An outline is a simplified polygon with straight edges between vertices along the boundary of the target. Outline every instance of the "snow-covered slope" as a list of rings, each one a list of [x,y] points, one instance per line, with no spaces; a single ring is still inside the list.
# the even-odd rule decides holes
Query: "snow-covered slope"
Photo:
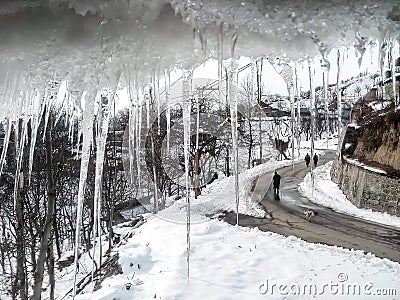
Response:
[[[293,236],[285,237],[276,234],[262,232],[257,229],[233,227],[219,220],[209,220],[192,226],[190,281],[187,281],[186,256],[186,227],[160,219],[156,216],[148,216],[146,224],[132,231],[133,236],[117,249],[123,273],[106,279],[102,284],[102,288],[96,292],[78,296],[77,299],[204,299],[305,299],[315,298],[320,299],[337,299],[342,297],[358,299],[374,295],[380,290],[389,293],[397,292],[395,296],[379,297],[379,299],[393,299],[400,291],[400,264],[362,252],[317,244],[307,243]]]

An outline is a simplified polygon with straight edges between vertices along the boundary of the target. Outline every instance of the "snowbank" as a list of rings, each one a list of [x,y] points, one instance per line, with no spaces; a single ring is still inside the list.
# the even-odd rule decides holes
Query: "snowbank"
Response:
[[[300,185],[299,189],[301,193],[315,203],[331,208],[336,211],[378,223],[400,228],[400,218],[386,213],[376,212],[369,209],[361,209],[352,204],[346,197],[340,189],[337,184],[331,181],[330,172],[333,162],[330,162],[322,166],[316,168],[314,172],[314,189],[312,186],[311,174],[306,175],[305,179]]]

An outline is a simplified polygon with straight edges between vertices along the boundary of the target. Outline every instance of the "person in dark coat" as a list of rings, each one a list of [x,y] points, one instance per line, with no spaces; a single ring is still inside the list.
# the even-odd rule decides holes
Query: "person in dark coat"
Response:
[[[315,153],[313,157],[314,165],[314,167],[316,167],[318,162],[318,155]]]
[[[275,194],[279,194],[279,190],[281,177],[277,172],[276,170],[275,173],[273,177],[273,182],[274,192]]]
[[[311,159],[309,154],[307,153],[305,157],[305,161],[307,168],[309,166],[310,162]]]

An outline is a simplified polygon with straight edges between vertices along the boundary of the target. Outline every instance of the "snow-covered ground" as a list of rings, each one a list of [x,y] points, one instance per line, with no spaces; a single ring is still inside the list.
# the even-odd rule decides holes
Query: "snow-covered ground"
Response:
[[[331,181],[330,172],[333,162],[329,162],[323,166],[317,167],[314,171],[314,188],[312,184],[311,174],[306,175],[305,179],[300,185],[299,190],[308,198],[312,201],[321,205],[334,209],[334,210],[360,218],[379,223],[400,228],[400,218],[386,213],[376,212],[369,209],[361,209],[352,204],[346,197],[336,183]]]
[[[171,223],[152,215],[147,215],[147,223],[136,229],[120,229],[120,233],[131,231],[133,236],[117,249],[123,273],[106,279],[100,290],[77,297],[77,299],[243,299],[342,299],[346,297],[361,299],[377,293],[396,294],[388,297],[379,297],[379,299],[394,299],[400,294],[400,264],[378,258],[371,254],[318,244],[311,244],[292,236],[286,238],[278,234],[262,232],[258,230],[231,226],[215,219],[193,225],[191,229],[190,280],[187,282],[186,253],[186,226]],[[370,298],[378,299],[376,295]]]
[[[235,203],[232,178],[221,178],[206,188],[197,200],[192,200],[192,213],[190,263],[190,277],[187,281],[186,230],[186,209],[184,200],[177,201],[157,215],[145,214],[146,223],[136,229],[120,226],[114,230],[124,236],[132,236],[112,251],[119,254],[119,260],[123,273],[105,279],[100,290],[78,296],[77,299],[261,299],[341,299],[346,298],[396,299],[400,293],[400,264],[359,251],[324,245],[309,243],[292,236],[286,237],[273,233],[233,226],[205,216],[226,209],[234,208]],[[261,165],[240,175],[241,202],[240,212],[256,215],[260,212],[249,204],[249,194],[251,182],[257,175],[283,166],[291,161]]]
[[[149,213],[144,215],[145,223],[138,227],[119,225],[115,227],[115,232],[121,235],[123,241],[110,253],[119,255],[118,262],[122,269],[122,273],[108,277],[103,282],[100,289],[92,293],[93,284],[88,284],[82,295],[78,295],[76,299],[120,299],[292,299],[341,299],[346,298],[396,299],[400,293],[400,264],[386,259],[382,259],[358,250],[349,250],[338,247],[309,243],[293,236],[285,237],[274,233],[234,226],[208,217],[225,210],[235,210],[235,203],[233,177],[221,177],[202,190],[202,194],[196,201],[191,194],[191,228],[190,277],[187,281],[186,207],[185,199],[176,200],[170,199],[169,207],[155,215]],[[270,161],[240,174],[240,212],[262,218],[265,214],[252,193],[252,183],[257,176],[291,164],[291,161]],[[56,298],[60,299],[67,294],[73,283],[73,265],[56,272]],[[80,259],[80,266],[78,280],[90,274],[92,263],[88,253],[84,253]],[[316,187],[320,178],[322,186],[327,179],[329,165],[316,169]],[[303,142],[299,160],[309,151],[309,143]],[[316,149],[324,149],[327,141],[320,141],[316,143]],[[330,192],[331,186],[318,189]],[[335,148],[336,141],[332,141],[329,148]],[[106,249],[107,241],[103,238],[103,249]],[[318,154],[323,155],[323,150],[317,150]],[[95,250],[98,254],[98,243]],[[71,299],[70,295],[64,299]]]

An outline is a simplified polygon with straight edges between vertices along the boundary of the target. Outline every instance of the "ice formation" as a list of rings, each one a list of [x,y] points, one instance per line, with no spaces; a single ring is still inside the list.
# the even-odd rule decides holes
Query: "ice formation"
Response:
[[[283,58],[292,64],[286,79],[292,103],[292,120],[294,120],[294,96],[299,97],[298,66],[295,62],[321,56],[325,59],[327,53],[341,46],[356,48],[360,64],[370,41],[379,41],[382,69],[388,51],[394,53],[393,42],[399,39],[400,3],[393,0],[334,0],[330,1],[320,0],[297,1],[287,0],[214,0],[128,0],[124,1],[94,0],[31,0],[0,1],[0,122],[6,125],[6,135],[0,161],[0,173],[3,166],[11,129],[15,129],[17,140],[17,165],[20,167],[29,120],[33,128],[32,138],[36,138],[37,128],[44,111],[55,102],[59,102],[71,118],[69,129],[72,141],[79,141],[79,137],[73,137],[74,117],[78,117],[79,135],[83,136],[80,182],[78,195],[75,257],[78,257],[79,235],[84,192],[90,149],[94,141],[100,150],[97,158],[102,161],[104,153],[104,144],[110,107],[95,102],[98,92],[108,87],[115,91],[120,75],[128,86],[131,103],[130,114],[130,132],[133,137],[129,144],[130,159],[136,156],[138,173],[142,114],[142,107],[147,111],[147,127],[150,128],[150,111],[160,113],[161,101],[170,102],[169,95],[170,80],[167,76],[172,67],[177,65],[184,70],[190,70],[210,56],[218,59],[219,94],[220,102],[222,93],[223,60],[234,54],[238,56]],[[236,105],[236,78],[237,66],[232,58],[229,91],[234,149],[237,142]],[[186,71],[183,97],[185,128],[185,154],[186,182],[188,179],[188,151],[190,119],[186,119],[190,113],[189,77]],[[99,116],[97,142],[93,140],[92,134],[94,114],[103,109]],[[56,82],[61,83],[57,99],[51,96],[49,84]],[[143,94],[150,82],[155,104]],[[188,199],[188,255],[190,250],[190,203]],[[311,101],[315,101],[313,72],[310,72]],[[96,170],[96,188],[100,186],[101,168],[99,161]],[[160,85],[163,81],[167,87],[163,96]],[[32,165],[33,145],[30,151],[30,170]],[[99,205],[99,192],[97,188],[95,204]],[[343,64],[338,55],[338,68]],[[167,109],[168,125],[171,117]],[[234,150],[236,167],[238,157]],[[15,183],[17,189],[19,171]],[[340,84],[340,71],[337,75]]]
[[[76,95],[75,99],[79,99],[89,82],[93,81],[93,74],[101,74],[104,86],[111,85],[107,78],[117,69],[126,76],[130,72],[131,82],[142,86],[152,81],[158,97],[158,85],[164,71],[177,64],[186,68],[194,66],[212,55],[220,61],[230,56],[229,43],[224,42],[234,33],[238,35],[235,51],[237,55],[244,55],[252,57],[268,56],[273,57],[280,56],[293,61],[327,53],[333,48],[341,46],[355,47],[361,59],[365,52],[365,46],[373,39],[382,42],[398,39],[400,6],[397,1],[389,0],[380,1],[362,0],[348,2],[343,0],[329,1],[317,0],[309,1],[245,0],[241,1],[225,0],[210,1],[168,0],[131,0],[125,1],[85,0],[17,1],[0,2],[0,37],[2,41],[0,52],[0,119],[7,118],[9,124],[19,116],[24,115],[34,119],[43,106],[37,101],[31,105],[32,100],[42,98],[42,102],[48,102],[47,84],[54,80],[68,80],[68,93]],[[221,78],[222,68],[219,72]]]

